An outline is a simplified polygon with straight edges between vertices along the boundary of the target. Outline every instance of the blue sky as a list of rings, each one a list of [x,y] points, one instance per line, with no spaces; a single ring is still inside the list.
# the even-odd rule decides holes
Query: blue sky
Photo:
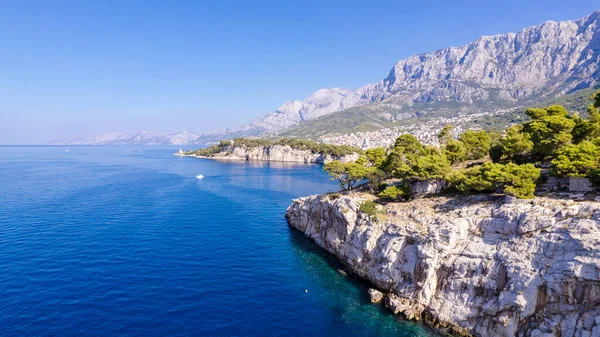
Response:
[[[395,62],[410,55],[467,43],[480,36],[514,31],[549,20],[577,19],[600,8],[594,1],[537,1],[351,1],[284,1],[52,1],[0,1],[0,144],[33,143],[64,137],[93,135],[107,131],[120,131],[133,128],[154,131],[177,131],[185,129],[198,132],[244,124],[275,109],[287,100],[304,98],[322,87],[358,87],[384,78]]]

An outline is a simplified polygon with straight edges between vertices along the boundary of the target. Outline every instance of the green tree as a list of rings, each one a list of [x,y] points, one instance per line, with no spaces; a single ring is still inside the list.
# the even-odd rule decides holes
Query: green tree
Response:
[[[375,147],[377,148],[371,148],[366,151],[366,155],[369,160],[372,164],[374,166],[380,167],[379,166],[384,162],[386,155],[386,151],[384,148],[380,147]]]
[[[501,161],[504,155],[503,152],[503,147],[501,143],[500,142],[496,142],[491,145],[489,154],[491,159],[494,163],[497,163]]]
[[[593,97],[593,103],[588,107],[589,119],[588,123],[589,127],[588,133],[586,139],[600,138],[600,91],[597,91]]]
[[[591,138],[593,132],[592,130],[594,126],[593,123],[580,117],[579,114],[575,113],[572,118],[575,124],[575,125],[571,133],[573,138],[572,139],[573,143],[578,143],[584,140]],[[588,109],[589,112],[591,108],[594,109],[591,105]]]
[[[491,140],[489,135],[486,131],[482,130],[476,131],[468,130],[460,135],[459,139],[464,145],[466,153],[466,159],[473,160],[481,159],[488,155],[491,145]]]
[[[569,144],[573,137],[571,133],[576,124],[563,106],[551,106],[543,109],[541,108],[529,109],[525,112],[532,120],[524,125],[523,132],[527,133],[533,143],[532,153],[537,160],[543,160],[553,157],[555,151],[562,146]]]
[[[573,144],[567,145],[561,148],[556,152],[556,156],[552,163],[552,168],[553,174],[561,176],[569,176],[582,177],[588,175],[591,170],[600,168],[600,147],[589,141],[584,141],[578,144]]]
[[[442,178],[450,169],[450,164],[443,153],[436,148],[423,146],[417,138],[410,134],[406,134],[401,136],[396,140],[394,148],[388,155],[380,168],[389,175],[402,179],[415,180],[420,180]]]
[[[454,138],[454,127],[451,125],[446,125],[446,126],[442,128],[442,129],[438,135],[438,139],[441,146],[445,145]]]
[[[593,102],[592,104],[595,108],[600,109],[600,90],[599,90],[592,96]]]
[[[442,179],[451,170],[451,166],[445,155],[441,153],[439,149],[432,147],[426,147],[425,154],[414,159],[411,169],[411,175],[405,178],[418,180],[437,179]]]
[[[372,167],[368,167],[363,164],[355,162],[342,163],[338,159],[325,164],[322,169],[330,175],[332,180],[338,180],[342,189],[352,189],[359,182],[366,179],[376,168]]]
[[[459,163],[465,160],[466,156],[466,150],[464,145],[461,141],[454,139],[450,139],[443,148],[444,153],[448,160],[453,164]]]
[[[523,125],[516,125],[507,128],[505,137],[499,141],[500,147],[500,157],[512,162],[521,163],[525,162],[533,149],[534,145],[530,138],[529,134],[523,132]],[[498,156],[494,153],[494,157]]]
[[[478,166],[462,170],[454,171],[447,175],[447,179],[460,191],[464,193],[491,192],[502,189],[504,193],[521,198],[533,198],[537,180],[540,175],[540,170],[531,164],[518,165],[514,163],[502,164],[488,162]]]
[[[410,134],[403,134],[396,139],[394,146],[394,150],[395,150],[407,155],[420,155],[424,153],[425,149],[423,145],[414,135]]]
[[[389,175],[401,178],[413,175],[412,174],[412,166],[416,162],[416,158],[425,154],[425,148],[416,137],[410,134],[405,134],[398,137],[394,145],[394,149],[390,152],[381,166],[381,169]]]
[[[346,189],[346,185],[348,184],[348,188],[351,188],[348,183],[345,166],[342,162],[338,160],[334,160],[327,163],[323,166],[323,170],[328,173],[332,180],[338,180],[342,189]]]

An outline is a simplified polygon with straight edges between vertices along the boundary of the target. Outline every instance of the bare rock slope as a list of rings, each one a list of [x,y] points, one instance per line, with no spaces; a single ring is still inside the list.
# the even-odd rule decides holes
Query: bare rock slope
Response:
[[[447,327],[456,334],[479,336],[558,336],[567,337],[600,336],[600,203],[539,198],[525,201],[510,198],[474,197],[448,198],[440,197],[386,205],[386,213],[378,222],[358,211],[363,195],[344,196],[334,199],[324,194],[294,200],[287,213],[290,225],[301,231],[324,249],[333,254],[353,272],[370,281],[386,294],[386,305],[396,313],[402,313],[410,319],[423,319],[437,327]]]
[[[564,94],[598,84],[600,80],[600,10],[577,20],[560,22],[548,21],[540,25],[526,28],[516,33],[509,33],[482,37],[464,46],[446,48],[428,53],[411,56],[396,63],[386,77],[376,84],[369,84],[354,90],[341,88],[320,89],[303,101],[289,101],[280,106],[277,110],[245,126],[220,133],[221,138],[231,134],[237,136],[257,135],[281,130],[324,115],[358,106],[381,102],[392,112],[401,114],[403,108],[417,103],[446,102],[460,103],[464,107],[472,107],[469,111],[478,112],[477,103],[485,102],[486,111],[528,103]]]

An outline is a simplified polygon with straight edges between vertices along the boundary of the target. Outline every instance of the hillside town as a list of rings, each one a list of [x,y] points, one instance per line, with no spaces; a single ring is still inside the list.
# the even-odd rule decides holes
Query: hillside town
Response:
[[[458,135],[467,129],[471,129],[475,130],[480,129],[473,121],[481,118],[495,116],[499,115],[508,111],[496,111],[449,117],[443,117],[428,119],[425,121],[416,120],[412,123],[390,128],[386,128],[375,131],[351,133],[335,136],[323,137],[317,140],[323,143],[335,145],[345,145],[365,149],[377,147],[382,147],[387,148],[392,145],[399,136],[403,134],[409,133],[415,136],[423,143],[428,145],[439,146],[439,142],[437,136],[443,127],[447,125],[454,125],[455,135]]]

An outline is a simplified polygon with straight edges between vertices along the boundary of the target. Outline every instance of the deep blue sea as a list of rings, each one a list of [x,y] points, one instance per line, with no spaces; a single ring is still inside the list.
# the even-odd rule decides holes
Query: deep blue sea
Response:
[[[221,162],[173,156],[175,147],[0,147],[0,336],[7,336],[427,336],[436,336],[432,330],[416,323],[400,321],[380,306],[369,304],[366,283],[342,275],[335,259],[322,251],[300,233],[288,227],[283,214],[293,198],[337,189],[337,185],[329,180],[318,165],[294,165],[248,162]],[[206,177],[201,180],[195,179],[200,173]]]

